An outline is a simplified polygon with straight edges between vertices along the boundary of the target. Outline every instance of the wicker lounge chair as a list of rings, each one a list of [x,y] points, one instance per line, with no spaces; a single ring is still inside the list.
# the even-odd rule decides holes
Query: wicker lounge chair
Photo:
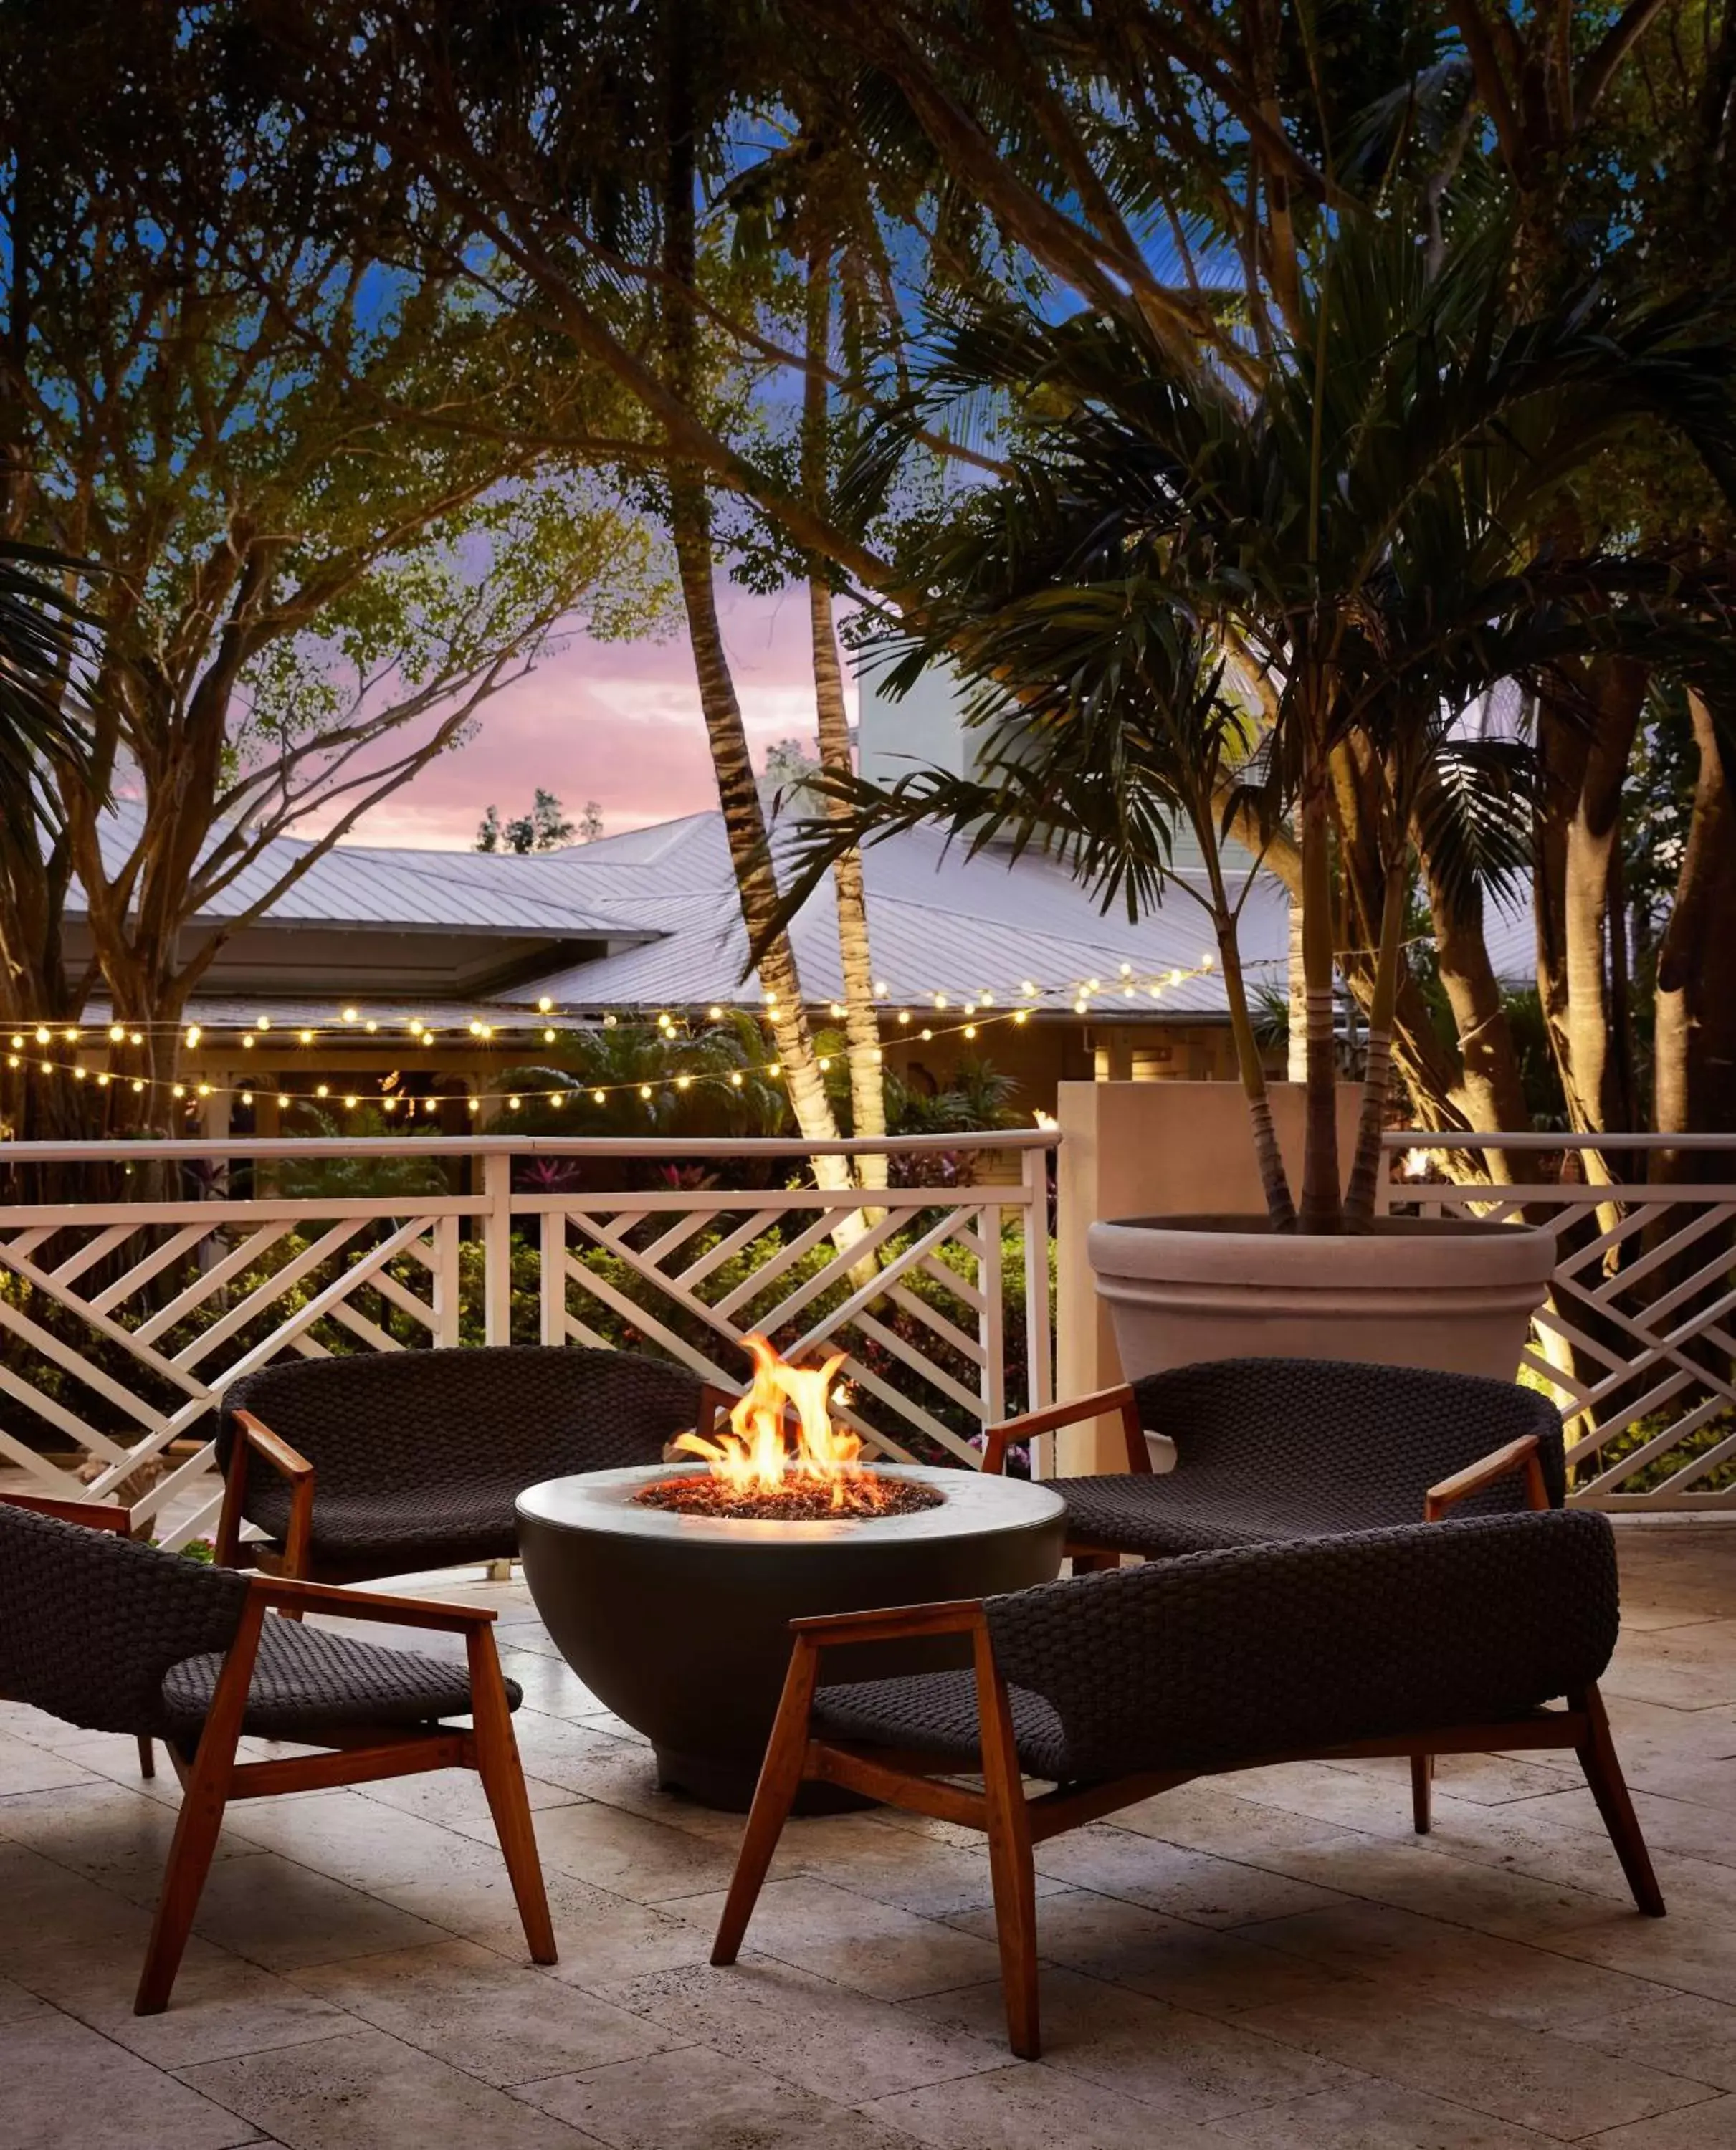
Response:
[[[276,1363],[235,1381],[226,1393],[217,1443],[226,1487],[215,1552],[220,1563],[235,1562],[244,1521],[265,1532],[266,1543],[247,1545],[249,1560],[276,1572],[338,1584],[512,1557],[517,1551],[515,1498],[530,1485],[555,1476],[657,1461],[671,1436],[696,1425],[708,1394],[696,1375],[675,1365],[619,1350],[513,1346],[374,1353]]]
[[[1660,1916],[1664,1908],[1594,1685],[1614,1648],[1619,1617],[1613,1533],[1601,1515],[1562,1512],[1471,1518],[1203,1554],[1086,1576],[981,1602],[796,1620],[790,1671],[714,1950],[714,1963],[734,1962],[797,1789],[815,1779],[987,1833],[1012,2049],[1028,2059],[1040,2052],[1032,1844],[1195,1778],[1289,1759],[1551,1748],[1575,1749],[1639,1909]],[[943,1635],[970,1638],[975,1669],[820,1686],[841,1673],[850,1646]],[[1023,1777],[1051,1782],[1053,1790],[1027,1795]],[[949,1780],[980,1773],[981,1791]]]
[[[1253,1358],[1199,1363],[1038,1411],[989,1430],[983,1468],[999,1471],[1010,1444],[1101,1415],[1118,1417],[1126,1446],[1127,1471],[1047,1481],[1067,1503],[1067,1547],[1075,1572],[1118,1566],[1123,1553],[1156,1558],[1436,1519],[1450,1512],[1486,1514],[1562,1507],[1566,1487],[1562,1421],[1553,1405],[1537,1391],[1486,1378],[1352,1362]],[[1412,1768],[1413,1819],[1420,1834],[1431,1827],[1431,1764],[1419,1754]],[[1165,1434],[1175,1444],[1176,1468],[1154,1473],[1146,1431]]]
[[[511,1716],[522,1695],[502,1673],[492,1633],[494,1610],[361,1593],[207,1567],[132,1540],[126,1510],[0,1494],[0,1693],[81,1727],[165,1741],[184,1791],[134,2008],[145,2015],[166,2007],[229,1801],[461,1766],[477,1770],[487,1796],[532,1960],[555,1962],[555,1944]],[[463,1635],[463,1663],[379,1645],[282,1615],[310,1612]],[[245,1735],[328,1750],[241,1761],[236,1747]]]

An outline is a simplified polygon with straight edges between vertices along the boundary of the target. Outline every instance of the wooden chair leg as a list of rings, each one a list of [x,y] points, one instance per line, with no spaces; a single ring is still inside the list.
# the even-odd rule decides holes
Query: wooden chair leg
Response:
[[[709,1960],[718,1966],[734,1963],[781,1834],[801,1783],[809,1738],[809,1721],[818,1673],[818,1653],[812,1644],[799,1636],[795,1643],[778,1710]]]
[[[989,1852],[1009,2043],[1017,2056],[1032,2062],[1040,2057],[1041,2045],[1033,1855],[1028,1813],[1004,1685],[995,1671],[989,1636],[985,1629],[976,1636],[978,1699]]]
[[[1574,1704],[1584,1712],[1587,1725],[1587,1738],[1576,1751],[1638,1909],[1648,1916],[1663,1917],[1666,1908],[1639,1823],[1619,1763],[1599,1691],[1594,1685]]]
[[[263,1601],[255,1594],[246,1605],[224,1663],[191,1769],[184,1779],[182,1802],[134,2004],[135,2014],[161,2013],[167,2006],[222,1824],[265,1613]]]
[[[467,1643],[477,1765],[494,1820],[532,1960],[537,1964],[553,1964],[558,1960],[539,1855],[507,1700],[492,1631],[485,1627],[471,1629]]]
[[[154,1779],[155,1771],[154,1743],[149,1736],[139,1735],[137,1741],[140,1774],[146,1780]]]
[[[1414,1828],[1417,1834],[1429,1834],[1431,1829],[1431,1796],[1435,1757],[1427,1754],[1410,1757],[1410,1772]]]

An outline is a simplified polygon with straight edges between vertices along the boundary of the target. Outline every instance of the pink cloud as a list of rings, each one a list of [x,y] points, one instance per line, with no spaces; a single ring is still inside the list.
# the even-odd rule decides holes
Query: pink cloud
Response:
[[[525,811],[538,784],[556,793],[570,813],[594,798],[610,834],[714,806],[715,790],[688,643],[679,635],[664,641],[609,643],[578,637],[487,706],[470,744],[439,760],[364,819],[348,840],[391,845],[468,846],[485,806],[492,801],[505,817]],[[785,737],[812,738],[815,724],[806,603],[797,592],[767,598],[720,588],[726,643],[756,763],[769,745]],[[310,816],[308,834],[322,825]]]

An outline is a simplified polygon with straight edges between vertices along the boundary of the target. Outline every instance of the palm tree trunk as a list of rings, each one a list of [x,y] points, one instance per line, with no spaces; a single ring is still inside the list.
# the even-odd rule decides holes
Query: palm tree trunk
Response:
[[[742,916],[750,943],[758,940],[775,913],[779,899],[765,821],[740,710],[717,617],[709,505],[702,483],[684,477],[672,482],[670,524],[704,716]],[[767,941],[759,965],[770,1022],[794,1116],[802,1136],[812,1141],[835,1139],[838,1131],[812,1042],[795,957],[786,933]],[[812,1162],[820,1187],[841,1189],[851,1184],[847,1159],[817,1156]]]
[[[1336,1060],[1334,1018],[1334,934],[1326,773],[1319,757],[1311,757],[1315,764],[1305,775],[1301,805],[1304,968],[1306,1002],[1306,1079],[1305,1160],[1298,1229],[1304,1233],[1335,1233],[1343,1228],[1337,1131]]]
[[[1345,1205],[1345,1223],[1355,1230],[1371,1227],[1380,1178],[1380,1143],[1392,1077],[1392,1039],[1402,947],[1406,871],[1402,844],[1396,858],[1389,863],[1385,880],[1375,976],[1370,1007],[1365,1065],[1355,1148]]]
[[[854,1133],[865,1138],[886,1134],[885,1086],[860,850],[854,845],[838,857],[832,868]],[[816,245],[808,260],[805,333],[810,368],[805,381],[801,444],[801,476],[805,495],[818,509],[825,507],[828,458],[826,383],[820,371],[830,346],[831,288],[830,248]],[[819,758],[825,774],[849,775],[853,767],[830,585],[823,561],[810,558],[808,587]],[[859,1184],[884,1187],[888,1176],[884,1156],[864,1156],[855,1159]],[[844,801],[828,797],[825,812],[835,823],[849,816]]]
[[[776,909],[778,891],[744,724],[717,616],[709,499],[703,477],[689,464],[671,468],[669,524],[731,864],[750,944],[765,931]],[[664,179],[664,353],[669,386],[690,406],[698,400],[700,376],[699,324],[692,295],[698,268],[695,199],[697,181],[692,49],[687,13],[679,5],[669,8],[667,161]],[[812,1044],[794,951],[785,933],[767,941],[759,966],[768,1012],[796,1127],[810,1142],[833,1139],[838,1132]],[[815,1157],[815,1182],[824,1189],[844,1189],[851,1184],[847,1158]]]
[[[1293,1231],[1296,1219],[1287,1174],[1275,1131],[1264,1063],[1249,1009],[1239,944],[1236,917],[1228,902],[1210,800],[1190,815],[1207,866],[1214,930],[1239,1075],[1249,1116],[1263,1194],[1273,1230]]]

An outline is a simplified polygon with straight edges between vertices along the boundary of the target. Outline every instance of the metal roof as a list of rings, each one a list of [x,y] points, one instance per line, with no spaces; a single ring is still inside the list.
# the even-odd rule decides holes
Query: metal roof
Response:
[[[1133,923],[1123,912],[1104,915],[1059,864],[1040,855],[987,851],[971,857],[939,831],[917,828],[868,847],[863,857],[874,966],[891,1003],[915,1005],[941,992],[955,1002],[989,992],[1003,1002],[1018,998],[1026,979],[1041,987],[1043,1006],[1070,1008],[1077,989],[1093,977],[1118,997],[1095,1001],[1093,1015],[1222,1017],[1226,1008],[1220,980],[1212,974],[1165,987],[1160,1004],[1142,992],[1123,1008],[1118,997],[1123,963],[1139,978],[1194,968],[1212,944],[1205,912],[1177,888],[1155,914]],[[573,1007],[760,1004],[758,980],[741,981],[746,951],[720,815],[710,813],[558,854],[546,861],[575,891],[594,881],[611,909],[659,928],[664,938],[555,972],[520,990]],[[828,882],[804,906],[791,933],[806,997],[819,1003],[840,997],[842,985],[831,886]],[[1288,948],[1288,900],[1276,881],[1261,876],[1244,914],[1243,956],[1256,978],[1269,970],[1280,985]]]
[[[300,878],[273,901],[260,924],[408,931],[452,931],[595,938],[618,943],[643,937],[646,928],[634,921],[604,915],[535,869],[554,861],[452,851],[404,850],[341,844],[314,860]],[[271,840],[199,916],[201,923],[233,919],[255,904],[314,845],[306,840],[280,836]],[[144,809],[138,800],[119,800],[103,817],[100,837],[106,867],[119,872],[140,839]],[[67,914],[76,918],[85,910],[82,891],[74,886]]]

